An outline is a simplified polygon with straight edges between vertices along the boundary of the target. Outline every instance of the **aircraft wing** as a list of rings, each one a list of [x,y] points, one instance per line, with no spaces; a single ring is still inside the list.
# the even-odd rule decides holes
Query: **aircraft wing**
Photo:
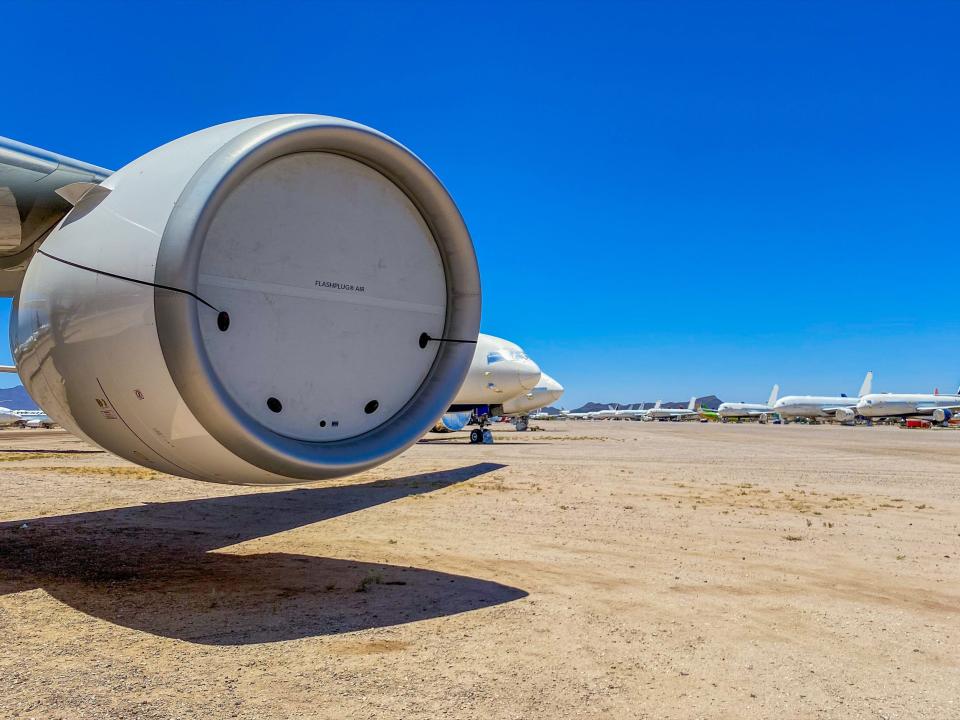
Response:
[[[832,415],[836,414],[839,411],[849,409],[853,410],[856,407],[852,405],[850,406],[839,406],[825,407],[821,408],[821,412]]]
[[[0,137],[0,297],[10,297],[17,293],[25,267],[33,255],[36,243],[57,224],[84,192],[110,175],[111,171],[5,138]]]
[[[955,411],[960,410],[960,403],[955,405],[949,405],[927,406],[917,406],[915,411],[922,413],[931,413],[938,409]]]

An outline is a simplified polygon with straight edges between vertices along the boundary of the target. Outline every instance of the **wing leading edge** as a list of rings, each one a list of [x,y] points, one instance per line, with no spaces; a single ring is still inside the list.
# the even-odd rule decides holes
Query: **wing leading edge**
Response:
[[[37,241],[56,225],[71,207],[70,202],[56,191],[75,183],[98,184],[111,174],[109,170],[63,156],[0,136],[0,272],[0,296],[10,297],[17,293],[25,267],[33,255]]]

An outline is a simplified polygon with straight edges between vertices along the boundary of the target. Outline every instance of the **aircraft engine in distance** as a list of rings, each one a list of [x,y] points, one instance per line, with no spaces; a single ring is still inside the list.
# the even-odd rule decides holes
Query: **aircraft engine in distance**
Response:
[[[952,410],[945,408],[937,408],[932,411],[932,417],[935,422],[940,423],[947,423],[954,415]]]
[[[472,411],[455,412],[445,413],[434,425],[432,432],[438,433],[455,432],[463,429],[469,422],[472,416]]]
[[[838,408],[835,412],[834,417],[840,422],[844,424],[854,424],[856,417],[856,411],[850,408]]]
[[[235,121],[185,136],[144,155],[97,185],[65,188],[75,206],[45,239],[27,269],[14,310],[11,339],[20,374],[31,395],[61,426],[131,461],[166,473],[213,482],[244,484],[293,483],[348,475],[384,462],[414,443],[448,409],[471,363],[480,326],[480,283],[473,245],[456,205],[428,167],[401,144],[370,128],[341,119],[310,115],[283,115]]]

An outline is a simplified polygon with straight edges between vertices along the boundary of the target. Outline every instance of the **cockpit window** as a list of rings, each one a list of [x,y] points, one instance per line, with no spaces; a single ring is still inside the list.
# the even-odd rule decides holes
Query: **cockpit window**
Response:
[[[518,361],[524,361],[529,359],[525,353],[521,351],[512,351],[511,354],[512,359]]]
[[[505,360],[502,354],[498,352],[490,352],[487,356],[487,364],[492,364]]]

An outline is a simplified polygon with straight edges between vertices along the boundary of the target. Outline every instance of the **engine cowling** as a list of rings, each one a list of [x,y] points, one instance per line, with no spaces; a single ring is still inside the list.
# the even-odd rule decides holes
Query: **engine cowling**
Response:
[[[840,422],[846,424],[854,423],[856,418],[856,413],[853,409],[847,408],[840,408],[835,411],[835,418]]]
[[[471,419],[472,411],[464,411],[460,412],[445,413],[437,422],[432,429],[433,432],[440,433],[455,432],[463,429]]]
[[[954,415],[952,410],[945,408],[938,408],[932,411],[933,420],[939,423],[947,423]]]
[[[26,271],[11,325],[13,352],[26,388],[48,414],[67,429],[131,461],[171,474],[214,482],[272,484],[337,477],[367,469],[400,453],[431,427],[450,404],[470,366],[474,345],[440,341],[440,337],[475,341],[479,331],[480,285],[473,245],[458,210],[440,182],[418,158],[390,138],[362,125],[324,116],[294,115],[255,118],[213,127],[169,143],[132,162],[86,194],[43,242]]]

